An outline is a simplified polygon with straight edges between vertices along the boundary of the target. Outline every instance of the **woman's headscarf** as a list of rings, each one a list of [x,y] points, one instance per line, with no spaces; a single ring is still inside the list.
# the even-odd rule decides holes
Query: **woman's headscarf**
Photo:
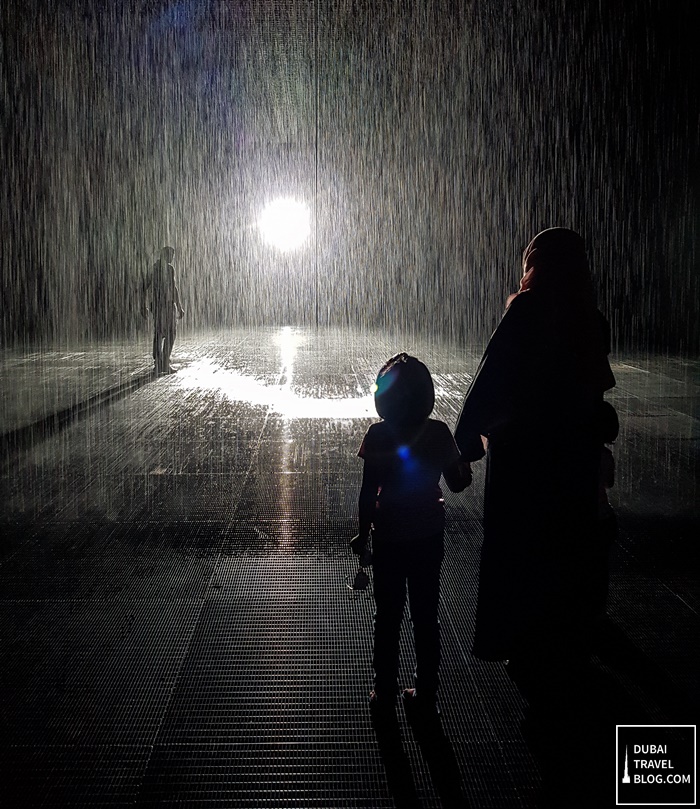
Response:
[[[589,411],[594,410],[603,393],[616,384],[608,361],[609,333],[606,321],[597,309],[584,242],[578,234],[568,228],[550,228],[539,233],[528,245],[523,254],[523,275],[518,293],[510,296],[508,304],[522,295],[521,303],[509,307],[491,338],[465,399],[455,433],[458,445],[466,458],[476,461],[483,453],[478,437],[516,426],[534,433],[543,416],[551,430],[552,413],[546,404],[558,393],[565,403],[564,421],[578,425]]]
[[[541,231],[524,250],[522,258],[523,274],[517,294],[533,289],[546,291],[560,298],[573,302],[576,308],[586,308],[594,306],[594,297],[587,255],[584,241],[578,233],[567,228],[555,227]],[[511,295],[508,300],[509,305],[516,295]]]
[[[574,294],[592,295],[592,290],[589,266],[584,241],[581,236],[574,231],[566,228],[557,227],[547,229],[539,233],[526,248],[523,254],[523,263],[524,275],[521,281],[520,290],[547,287]]]
[[[597,310],[589,265],[584,241],[578,233],[567,228],[555,227],[540,231],[523,251],[523,275],[518,294],[532,290],[551,296],[556,314],[554,323],[558,323],[559,339],[564,340],[575,354],[580,378],[605,391],[614,385],[614,379],[607,358],[610,348],[606,322]]]

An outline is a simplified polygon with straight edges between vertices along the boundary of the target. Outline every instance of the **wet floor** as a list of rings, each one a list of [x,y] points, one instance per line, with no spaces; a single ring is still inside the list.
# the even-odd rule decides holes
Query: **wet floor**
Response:
[[[3,708],[3,789],[11,806],[192,805],[243,807],[539,806],[547,777],[536,750],[521,728],[525,703],[500,664],[477,662],[469,653],[473,626],[484,464],[476,464],[474,486],[461,495],[447,493],[448,525],[441,611],[444,647],[441,699],[443,733],[427,745],[399,710],[398,732],[388,740],[374,731],[365,703],[371,683],[372,594],[354,595],[345,586],[357,566],[346,545],[354,533],[361,469],[356,449],[374,416],[370,387],[381,362],[404,348],[426,362],[436,379],[436,416],[453,425],[480,350],[414,338],[355,332],[269,329],[184,336],[175,346],[173,376],[152,377],[147,344],[106,344],[3,355],[2,553],[0,571]],[[613,554],[609,625],[592,670],[597,729],[610,744],[609,766],[586,776],[601,785],[614,782],[615,724],[695,722],[699,670],[697,560],[698,363],[668,357],[613,357],[618,386],[611,396],[623,424],[615,451],[619,472],[613,496],[623,531]],[[410,639],[404,626],[402,679],[410,685]]]

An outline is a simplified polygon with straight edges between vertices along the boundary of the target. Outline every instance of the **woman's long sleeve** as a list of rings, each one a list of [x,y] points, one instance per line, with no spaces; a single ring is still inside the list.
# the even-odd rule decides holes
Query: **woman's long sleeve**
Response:
[[[515,402],[514,396],[522,370],[520,353],[523,343],[523,332],[527,325],[523,315],[523,302],[516,298],[507,310],[490,340],[466,395],[455,431],[455,439],[464,460],[471,461],[479,460],[485,454],[481,437],[487,435],[495,428],[508,421],[512,415]]]

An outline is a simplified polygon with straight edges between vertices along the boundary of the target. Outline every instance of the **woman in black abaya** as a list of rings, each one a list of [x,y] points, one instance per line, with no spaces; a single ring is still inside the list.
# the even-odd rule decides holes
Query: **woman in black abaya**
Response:
[[[597,422],[602,395],[616,384],[608,362],[609,332],[605,319],[596,308],[584,242],[573,230],[553,227],[538,234],[523,252],[523,278],[489,343],[466,396],[454,436],[465,460],[475,461],[484,455],[481,435],[488,441],[484,512],[484,539],[481,555],[474,655],[485,660],[509,660],[512,672],[525,672],[529,680],[545,684],[559,666],[584,663],[588,653],[588,592],[597,509],[597,491],[601,444]]]

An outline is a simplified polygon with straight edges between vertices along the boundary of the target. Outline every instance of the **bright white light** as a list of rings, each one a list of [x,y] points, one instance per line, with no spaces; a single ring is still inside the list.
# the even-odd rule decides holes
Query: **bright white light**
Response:
[[[268,204],[261,215],[258,224],[265,241],[283,251],[289,251],[300,247],[308,237],[311,231],[309,207],[291,198],[280,198]]]

